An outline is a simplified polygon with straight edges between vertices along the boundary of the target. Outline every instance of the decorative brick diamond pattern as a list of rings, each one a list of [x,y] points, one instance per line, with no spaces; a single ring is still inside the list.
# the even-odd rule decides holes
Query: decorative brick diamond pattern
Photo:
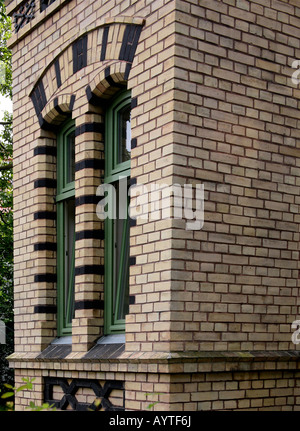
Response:
[[[15,32],[16,34],[24,25],[28,23],[34,18],[35,14],[35,0],[31,0],[31,1],[25,3],[21,5],[18,11],[14,13],[13,18],[14,16],[14,20]]]
[[[106,381],[103,387],[97,380],[81,379],[75,379],[69,384],[67,380],[68,379],[47,377],[45,379],[44,396],[44,400],[50,404],[61,410],[66,410],[69,406],[73,410],[79,411],[92,410],[119,411],[124,411],[124,396],[123,399],[123,407],[113,405],[109,398],[110,398],[111,392],[116,389],[124,391],[124,386],[123,382],[117,381]],[[100,399],[100,405],[93,403],[91,404],[78,401],[77,397],[76,397],[78,390],[84,388],[92,389],[95,395],[95,399]],[[53,392],[53,387],[59,385],[64,393],[63,397],[59,400],[54,399]]]

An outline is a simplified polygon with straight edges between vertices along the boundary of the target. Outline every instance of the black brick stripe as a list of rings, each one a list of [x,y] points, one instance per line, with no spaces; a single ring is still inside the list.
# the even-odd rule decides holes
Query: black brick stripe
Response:
[[[131,227],[135,227],[137,223],[136,219],[129,217],[129,225],[130,229]],[[130,180],[130,186],[133,186],[137,184],[137,179],[135,177],[131,177]]]
[[[95,195],[85,195],[78,197],[75,201],[75,205],[78,206],[86,204],[97,204],[99,201],[99,197],[98,197]]]
[[[58,100],[58,98],[55,98],[54,101],[54,107],[57,112],[61,115],[67,116],[65,115],[68,115],[64,112],[62,110],[59,105]]]
[[[80,70],[87,65],[87,35],[86,35],[74,42],[72,46],[73,56],[73,73],[75,73]]]
[[[135,295],[130,295],[129,298],[129,305],[134,305],[135,303]]]
[[[124,78],[126,82],[127,81],[128,81],[130,70],[131,72],[131,68],[132,64],[131,63],[127,63],[125,70]]]
[[[55,283],[57,279],[56,274],[50,273],[45,273],[43,274],[36,274],[34,277],[34,282],[40,282]]]
[[[104,230],[100,229],[96,230],[85,230],[78,232],[76,232],[75,237],[75,239],[76,241],[84,239],[97,239],[101,240],[104,239]]]
[[[132,228],[130,227],[135,227],[137,224],[136,219],[130,218],[129,219],[129,227]]]
[[[58,128],[55,124],[50,124],[44,119],[42,115],[42,111],[46,105],[47,101],[42,79],[30,95],[32,101],[37,115],[40,127],[44,130],[51,131],[56,133]],[[59,106],[57,97],[54,101],[54,107],[59,114],[61,115],[68,116]],[[82,52],[84,53],[79,53],[80,65],[82,65],[85,60],[86,63],[86,56],[87,54],[86,49]],[[75,98],[73,94],[70,101],[69,110],[72,111],[74,106]],[[56,77],[58,80],[59,85],[59,79],[57,74],[59,65],[57,66],[55,62]],[[82,42],[83,47],[84,49],[84,42]],[[87,40],[87,36],[84,38],[82,38]],[[77,63],[78,66],[78,60]]]
[[[101,310],[105,309],[104,308],[104,302],[100,300],[83,300],[81,301],[76,301],[75,304],[75,310],[98,309]]]
[[[92,122],[94,123],[86,123],[76,127],[75,131],[75,135],[76,137],[82,134],[90,132],[99,133],[103,133],[104,129],[104,124],[102,123],[98,123]]]
[[[141,26],[128,24],[125,29],[123,37],[122,44],[119,56],[119,60],[127,61],[128,62],[132,63],[135,53],[140,35],[142,29]]]
[[[57,131],[57,126],[49,123],[42,117],[42,114],[39,114],[38,117],[39,124],[42,130],[50,131],[56,133]]]
[[[57,86],[58,88],[62,85],[61,76],[59,60],[57,60],[54,65],[55,66],[55,70]]]
[[[39,211],[34,213],[34,220],[43,219],[52,220],[56,220],[56,213],[51,211]]]
[[[132,109],[136,107],[137,107],[137,97],[133,97],[131,100],[131,107]]]
[[[103,31],[102,40],[102,45],[101,50],[100,61],[104,61],[105,60],[106,52],[108,37],[109,30],[109,26],[106,26]]]
[[[52,314],[56,314],[57,312],[57,307],[54,305],[35,305],[34,308],[34,313],[38,313],[37,314],[41,313]]]
[[[87,99],[90,104],[94,106],[97,106],[99,102],[99,98],[95,95],[93,94],[89,85],[86,88],[86,93]]]
[[[137,138],[132,138],[131,141],[131,149],[132,149],[136,148],[137,144]]]
[[[44,187],[49,188],[56,188],[57,184],[57,183],[55,179],[43,178],[44,179],[39,179],[34,181],[34,188],[40,188]]]
[[[107,82],[108,82],[111,87],[119,88],[123,88],[124,86],[124,85],[120,83],[116,83],[113,79],[110,74],[110,66],[108,66],[105,70],[105,78]]]
[[[102,265],[82,265],[84,266],[76,267],[75,270],[75,276],[77,276],[89,274],[100,275],[104,275],[104,266]]]
[[[42,242],[34,244],[34,251],[56,251],[57,246],[56,243],[48,242]]]
[[[129,265],[131,266],[136,265],[136,257],[134,256],[130,257],[129,258]]]
[[[94,169],[103,170],[104,168],[104,160],[100,159],[85,159],[75,164],[75,170],[76,172],[84,169]]]
[[[69,110],[71,111],[73,110],[76,97],[75,95],[72,95],[70,101]]]
[[[39,116],[42,111],[46,105],[47,101],[44,88],[43,81],[41,80],[32,93],[30,97],[31,97],[37,116]]]
[[[56,157],[57,151],[56,152],[56,147],[50,146],[37,146],[34,150],[34,156],[39,155],[47,155]]]
[[[106,79],[110,77],[110,66],[109,66],[105,68],[104,73],[105,79]]]

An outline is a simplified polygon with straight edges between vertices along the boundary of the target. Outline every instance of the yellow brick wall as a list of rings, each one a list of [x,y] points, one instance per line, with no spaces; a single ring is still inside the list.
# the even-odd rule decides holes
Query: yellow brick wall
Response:
[[[277,392],[257,383],[247,389],[227,370],[223,380],[213,385],[215,368],[211,368],[202,385],[202,374],[196,388],[190,371],[186,371],[184,383],[187,392],[182,396],[181,387],[168,366],[157,366],[153,357],[146,376],[142,367],[130,367],[131,358],[182,352],[181,364],[184,368],[188,352],[269,352],[297,350],[291,339],[291,324],[299,316],[299,215],[299,148],[299,88],[291,82],[292,62],[300,56],[298,45],[300,11],[294,2],[283,1],[209,0],[198,2],[183,0],[129,1],[57,0],[11,37],[10,44],[13,54],[15,263],[15,355],[12,359],[18,382],[24,374],[33,375],[38,355],[56,336],[56,283],[36,276],[56,274],[56,255],[54,250],[35,250],[35,243],[56,242],[55,218],[36,217],[37,212],[47,211],[55,215],[55,189],[34,186],[36,180],[56,178],[56,161],[52,154],[36,154],[38,147],[55,148],[56,131],[41,129],[40,124],[60,125],[67,113],[71,113],[77,127],[87,123],[103,124],[104,106],[119,84],[127,80],[135,104],[132,110],[132,137],[136,139],[136,147],[132,151],[131,175],[140,185],[163,184],[205,184],[205,210],[204,227],[200,230],[186,230],[186,220],[159,218],[140,220],[131,228],[130,255],[136,257],[136,264],[130,267],[130,294],[136,298],[126,318],[126,350],[123,358],[129,361],[123,371],[128,409],[145,409],[144,390],[149,386],[155,393],[158,385],[163,393],[157,409],[228,409],[297,406],[295,375],[289,379],[278,375],[281,387],[289,388],[281,398]],[[103,333],[103,309],[76,310],[73,326],[73,351],[65,362],[55,361],[44,364],[35,371],[39,379],[35,394],[37,401],[42,399],[43,380],[53,365],[68,379],[84,368],[80,359]],[[85,131],[76,136],[76,163],[88,158],[103,158],[103,134]],[[86,274],[76,277],[76,301],[104,299],[102,275]],[[103,261],[103,240],[78,240],[76,244],[76,265],[101,265]],[[76,172],[76,198],[94,195],[102,175],[100,169],[84,169]],[[142,27],[131,69],[118,57],[126,25]],[[96,203],[85,203],[76,207],[76,232],[86,229],[102,229],[95,213]],[[87,65],[73,74],[72,45],[87,35]],[[37,116],[32,100],[40,85],[44,87],[46,102]],[[96,379],[108,379],[115,365],[104,361],[106,376],[92,376]],[[104,31],[108,31],[104,60],[100,61]],[[34,313],[37,306],[52,306],[47,313]],[[6,2],[11,14],[22,2]],[[57,84],[56,61],[60,69],[61,86]],[[25,395],[17,405],[25,407]],[[256,380],[268,385],[260,374]],[[76,366],[71,362],[73,355],[78,359]],[[109,67],[110,79],[105,75]]]
[[[45,359],[37,361],[29,357],[24,361],[15,357],[13,364],[18,372],[16,379],[16,386],[23,384],[22,377],[33,379],[33,389],[19,392],[16,399],[17,410],[25,410],[32,400],[38,407],[44,400],[45,379],[54,379],[52,390],[52,402],[60,402],[65,395],[60,383],[64,379],[66,387],[77,381],[79,389],[73,394],[78,402],[92,404],[96,397],[92,387],[80,387],[79,381],[89,380],[98,384],[103,388],[107,381],[123,382],[125,389],[113,389],[107,398],[116,407],[122,407],[124,402],[126,410],[139,411],[148,410],[150,404],[153,403],[152,411],[175,411],[179,412],[192,411],[226,410],[265,411],[298,411],[300,402],[298,382],[299,374],[296,355],[287,357],[266,355],[214,355],[210,354],[188,355],[161,355],[153,354],[122,356],[107,363],[103,361],[87,361],[77,355],[61,361]],[[71,410],[71,405],[67,404],[64,409]]]
[[[291,342],[291,324],[299,314],[298,292],[299,288],[299,224],[298,207],[299,179],[298,175],[299,103],[299,89],[291,80],[293,60],[299,57],[298,44],[294,36],[298,34],[299,10],[293,2],[222,1],[204,1],[197,5],[189,1],[180,3],[176,16],[175,94],[174,101],[175,119],[173,141],[173,178],[182,183],[204,182],[205,188],[205,222],[202,230],[187,233],[179,226],[173,230],[172,252],[174,257],[172,272],[171,350],[281,350],[296,349]]]

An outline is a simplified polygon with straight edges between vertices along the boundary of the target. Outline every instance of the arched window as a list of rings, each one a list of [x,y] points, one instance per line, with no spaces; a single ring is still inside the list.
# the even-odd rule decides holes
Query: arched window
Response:
[[[62,128],[58,136],[57,143],[57,194],[56,198],[57,210],[57,284],[58,336],[70,335],[72,330],[72,319],[74,316],[74,296],[75,274],[75,127],[73,121],[68,121]]]
[[[112,210],[116,217],[106,217],[105,222],[105,309],[105,334],[125,332],[125,316],[128,312],[129,306],[129,242],[128,197],[127,189],[128,190],[130,175],[131,135],[131,99],[129,91],[123,91],[113,100],[106,113],[105,152],[105,174],[104,183],[114,186],[114,202],[109,202],[116,207]]]

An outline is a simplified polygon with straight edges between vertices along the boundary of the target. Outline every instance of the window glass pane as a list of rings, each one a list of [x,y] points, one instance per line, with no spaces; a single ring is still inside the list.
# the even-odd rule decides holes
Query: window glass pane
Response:
[[[68,133],[67,140],[66,144],[67,146],[67,183],[75,181],[75,133],[74,131],[69,134]]]
[[[114,208],[116,219],[109,218],[105,220],[105,276],[104,280],[105,288],[105,300],[104,304],[105,308],[105,333],[119,332],[125,330],[125,317],[129,311],[129,221],[128,214],[129,198],[127,192],[129,186],[131,149],[131,104],[129,92],[122,92],[112,103],[106,113],[105,159],[105,183],[113,185],[115,193],[115,202],[116,208]],[[120,204],[125,207],[119,207]],[[125,183],[123,187],[123,179]]]
[[[118,147],[119,145],[118,152],[118,163],[121,163],[130,160],[131,146],[131,111],[130,107],[127,107],[119,113],[119,132]]]
[[[119,275],[121,287],[120,292],[118,307],[117,314],[117,319],[125,319],[126,314],[128,314],[129,310],[129,224],[126,220],[125,230],[123,234],[125,240],[123,244],[122,256],[122,260],[121,262]]]
[[[74,315],[74,297],[75,275],[75,192],[74,188],[75,172],[75,141],[74,122],[69,121],[62,129],[57,138],[57,242],[57,279],[58,335],[61,336],[71,333],[72,323],[72,319]]]
[[[123,232],[124,220],[119,219],[115,219],[117,220],[114,220],[114,235],[115,239],[114,244],[115,249],[114,250],[114,281],[113,302],[113,306],[114,314],[116,314],[117,299],[117,295],[119,279],[120,266],[121,254],[121,246]]]
[[[72,322],[74,311],[74,291],[75,277],[74,264],[75,258],[74,254],[75,250],[75,199],[70,199],[65,202],[65,310],[66,322],[67,324]]]
[[[129,226],[128,219],[117,218],[114,222],[114,271],[113,302],[114,318],[118,320],[124,319],[129,310]],[[117,197],[116,201],[117,203],[117,216],[120,212],[119,203],[123,201],[119,199],[118,182],[115,186]],[[129,201],[127,201],[127,210]],[[121,213],[124,213],[123,208]]]

